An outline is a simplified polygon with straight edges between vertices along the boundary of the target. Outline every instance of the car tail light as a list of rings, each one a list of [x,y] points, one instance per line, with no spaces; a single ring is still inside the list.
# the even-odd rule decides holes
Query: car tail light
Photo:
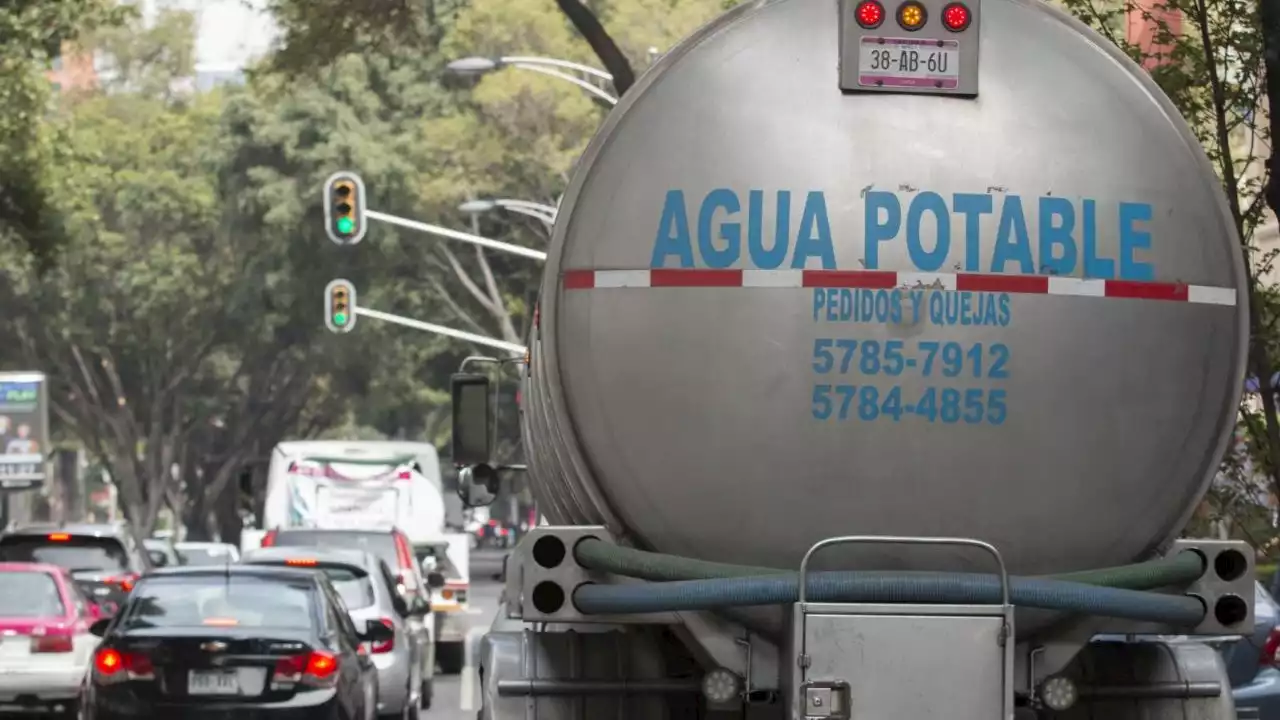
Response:
[[[149,657],[140,653],[127,651],[121,652],[113,648],[101,648],[94,656],[94,676],[99,684],[108,684],[130,680],[155,680],[154,667]]]
[[[287,566],[304,567],[313,567],[317,566],[318,562],[316,559],[302,558],[300,559],[288,559],[285,561]]]
[[[55,653],[69,653],[73,651],[73,639],[69,630],[64,628],[37,628],[32,634],[30,641],[30,650],[31,654]]]
[[[399,573],[397,577],[398,583],[408,589],[415,590],[417,586],[413,571],[414,564],[412,551],[406,538],[403,534],[396,532],[393,536],[395,541]]]
[[[1260,658],[1260,665],[1265,666],[1280,667],[1280,627],[1271,630],[1262,650]]]
[[[67,533],[53,533],[48,535],[48,540],[56,542],[65,542],[70,540],[70,535]]]
[[[371,653],[376,654],[390,653],[394,648],[394,636],[385,642],[375,643],[371,643]],[[379,619],[382,624],[394,632],[395,628],[393,621],[389,618],[384,617]]]
[[[260,546],[264,548],[274,546],[277,536],[277,530],[270,530],[262,538]]]
[[[403,470],[399,471],[397,476],[399,480],[408,480],[412,479],[411,471]]]
[[[285,689],[296,684],[321,688],[333,687],[337,682],[339,662],[335,654],[323,651],[313,651],[309,653],[285,657],[277,661],[272,678],[272,689]]]
[[[137,573],[129,573],[125,575],[105,578],[103,582],[109,584],[116,585],[122,589],[126,593],[131,592],[139,576]]]

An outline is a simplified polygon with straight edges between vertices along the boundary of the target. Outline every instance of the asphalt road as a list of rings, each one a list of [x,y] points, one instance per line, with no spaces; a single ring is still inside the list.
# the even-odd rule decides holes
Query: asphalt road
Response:
[[[470,642],[473,647],[492,623],[496,613],[501,584],[491,576],[500,572],[505,552],[472,550],[470,573],[471,585],[469,595]],[[424,717],[434,720],[475,720],[480,704],[475,673],[471,663],[474,653],[469,653],[467,666],[460,675],[453,676],[437,674],[434,681],[434,699],[431,709],[424,713]]]

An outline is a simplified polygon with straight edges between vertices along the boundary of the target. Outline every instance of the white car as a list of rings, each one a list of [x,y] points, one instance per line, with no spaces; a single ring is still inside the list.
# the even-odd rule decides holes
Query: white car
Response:
[[[240,558],[239,549],[232,544],[212,542],[180,542],[175,545],[182,565],[192,565],[199,566],[233,564],[239,562]]]
[[[79,693],[98,639],[89,632],[89,626],[101,616],[96,606],[87,600],[65,570],[53,565],[26,563],[0,563],[0,714],[15,710],[28,713],[41,710],[59,718],[77,718]]]

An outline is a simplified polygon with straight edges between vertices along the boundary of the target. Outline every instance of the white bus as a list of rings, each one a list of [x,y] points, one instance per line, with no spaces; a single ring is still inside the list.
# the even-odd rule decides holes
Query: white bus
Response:
[[[290,441],[277,444],[271,459],[261,530],[313,528],[318,529],[363,529],[400,528],[413,543],[438,538],[444,533],[445,509],[438,456],[431,444],[396,441],[342,441]]]

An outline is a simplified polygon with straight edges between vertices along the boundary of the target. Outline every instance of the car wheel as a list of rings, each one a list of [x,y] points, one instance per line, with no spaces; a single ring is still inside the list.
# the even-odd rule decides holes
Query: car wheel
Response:
[[[464,642],[451,642],[449,643],[437,643],[436,650],[436,657],[441,673],[448,675],[459,674],[462,670],[464,663]]]

